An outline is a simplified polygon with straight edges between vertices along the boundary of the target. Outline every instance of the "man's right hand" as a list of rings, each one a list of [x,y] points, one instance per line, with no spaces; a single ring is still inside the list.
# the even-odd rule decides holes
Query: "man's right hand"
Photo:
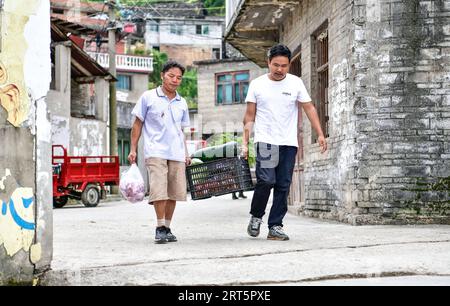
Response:
[[[243,144],[241,148],[241,156],[243,156],[247,161],[248,157],[248,145]]]
[[[128,155],[128,160],[130,163],[131,164],[132,164],[136,163],[137,153],[133,151]]]

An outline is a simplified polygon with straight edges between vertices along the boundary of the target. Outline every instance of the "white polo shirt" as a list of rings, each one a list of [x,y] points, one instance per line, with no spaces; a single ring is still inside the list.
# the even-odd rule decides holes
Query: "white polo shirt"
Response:
[[[254,143],[261,142],[277,145],[293,146],[298,147],[297,131],[298,117],[298,102],[305,103],[312,101],[301,79],[295,75],[289,74],[281,81],[272,81],[267,74],[259,77],[251,82],[246,99],[246,103],[256,103],[256,113],[254,139]]]
[[[174,99],[170,100],[164,93],[160,87],[147,91],[141,96],[131,114],[143,121],[144,151],[145,158],[155,157],[170,160],[184,162],[186,157],[184,139],[182,128],[190,126],[189,113],[188,107],[186,101],[178,93]]]

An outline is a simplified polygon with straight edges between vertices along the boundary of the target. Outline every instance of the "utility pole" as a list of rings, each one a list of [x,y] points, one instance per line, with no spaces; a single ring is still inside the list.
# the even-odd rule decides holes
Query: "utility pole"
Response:
[[[115,15],[116,9],[116,0],[108,0],[109,23],[108,32],[109,66],[109,73],[115,77],[117,76],[116,65],[116,19]],[[116,82],[110,82],[110,104],[109,110],[110,132],[110,156],[118,156],[118,145],[117,122],[117,109],[116,86]],[[118,194],[118,188],[114,186],[111,190],[111,193]]]

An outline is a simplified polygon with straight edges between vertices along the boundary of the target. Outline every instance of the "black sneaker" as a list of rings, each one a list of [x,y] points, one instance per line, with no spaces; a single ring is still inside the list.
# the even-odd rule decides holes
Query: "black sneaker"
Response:
[[[289,240],[289,236],[284,233],[283,228],[284,227],[276,225],[278,226],[272,226],[269,230],[269,232],[267,238],[269,240],[273,240],[284,241]]]
[[[166,236],[167,242],[177,242],[177,240],[176,236],[172,234],[171,229],[166,227],[165,230],[166,228]]]
[[[257,237],[259,235],[260,231],[260,226],[262,222],[262,219],[251,216],[251,217],[247,230],[248,234],[253,237]]]
[[[163,244],[167,242],[168,241],[166,232],[166,228],[163,226],[159,227],[157,227],[156,230],[155,239],[155,243],[159,244]]]
[[[243,192],[240,192],[239,195],[239,197],[243,199],[247,199],[247,195],[246,197]]]
[[[232,199],[234,200],[238,200],[238,198],[235,193],[232,193]]]

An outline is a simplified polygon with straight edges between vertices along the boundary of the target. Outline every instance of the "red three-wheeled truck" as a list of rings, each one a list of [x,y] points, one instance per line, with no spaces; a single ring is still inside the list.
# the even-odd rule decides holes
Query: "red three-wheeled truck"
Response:
[[[69,198],[81,200],[86,207],[96,207],[101,199],[106,199],[106,191],[105,186],[119,185],[120,178],[119,169],[119,160],[118,156],[68,156],[66,148],[60,145],[52,145],[52,152],[53,182],[53,207],[60,208],[67,204]]]

